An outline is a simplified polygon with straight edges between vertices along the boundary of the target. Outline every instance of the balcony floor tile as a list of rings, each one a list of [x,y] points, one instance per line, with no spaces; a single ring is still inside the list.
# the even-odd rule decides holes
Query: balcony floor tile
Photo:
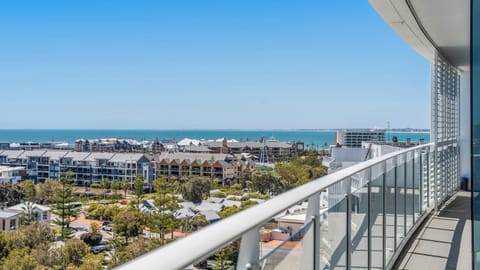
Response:
[[[467,270],[471,269],[471,240],[470,205],[470,192],[460,191],[453,196],[442,208],[439,212],[430,217],[425,223],[418,234],[411,240],[407,251],[401,255],[393,269],[458,269]]]

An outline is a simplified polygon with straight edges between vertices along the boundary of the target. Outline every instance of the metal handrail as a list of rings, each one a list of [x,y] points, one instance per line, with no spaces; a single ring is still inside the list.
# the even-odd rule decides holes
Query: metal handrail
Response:
[[[133,270],[140,269],[144,270],[155,269],[183,269],[188,266],[203,259],[234,240],[238,239],[243,235],[251,230],[261,226],[270,220],[279,213],[300,202],[304,201],[328,187],[367,169],[398,156],[418,150],[434,147],[435,143],[429,143],[391,153],[366,161],[357,164],[322,177],[281,194],[263,203],[247,209],[206,227],[182,239],[177,240],[165,246],[152,251],[114,269],[123,270]]]

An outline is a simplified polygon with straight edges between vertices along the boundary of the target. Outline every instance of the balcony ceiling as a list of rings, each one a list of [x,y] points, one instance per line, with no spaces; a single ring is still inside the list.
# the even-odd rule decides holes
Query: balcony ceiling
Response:
[[[371,4],[380,15],[405,41],[422,55],[430,61],[433,61],[436,49],[453,65],[464,71],[469,69],[470,20],[470,0],[392,0],[388,1],[384,0],[369,0]]]

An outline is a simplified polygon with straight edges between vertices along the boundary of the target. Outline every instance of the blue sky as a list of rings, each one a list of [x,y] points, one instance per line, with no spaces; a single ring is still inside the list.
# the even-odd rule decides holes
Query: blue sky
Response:
[[[385,127],[386,120],[394,127],[429,128],[429,64],[393,32],[366,1],[306,1],[302,0],[242,1],[179,0],[163,1],[86,0],[78,1],[19,1],[0,2],[0,83],[2,116],[0,122],[1,128],[210,129],[239,129]]]

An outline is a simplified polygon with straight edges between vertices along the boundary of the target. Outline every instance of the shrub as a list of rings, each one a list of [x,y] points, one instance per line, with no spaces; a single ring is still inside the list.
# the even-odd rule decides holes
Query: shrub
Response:
[[[99,244],[101,241],[103,237],[102,234],[97,232],[98,233],[91,232],[93,233],[85,233],[80,236],[80,239],[90,246],[94,246]]]
[[[248,200],[249,201],[242,201],[241,206],[242,209],[248,208],[258,204],[257,202]]]
[[[230,187],[230,188],[234,190],[242,190],[242,185],[240,184],[235,184]]]
[[[228,194],[231,195],[242,196],[243,194],[243,192],[241,190],[231,189],[229,191],[228,189]]]
[[[210,194],[211,197],[222,198],[226,198],[226,194],[223,192],[217,191]]]
[[[99,183],[93,183],[89,186],[92,188],[102,188],[102,185]]]
[[[262,199],[265,200],[270,198],[270,196],[266,194],[261,194],[257,192],[252,192],[254,193],[249,193],[248,196],[250,198],[258,199]]]

